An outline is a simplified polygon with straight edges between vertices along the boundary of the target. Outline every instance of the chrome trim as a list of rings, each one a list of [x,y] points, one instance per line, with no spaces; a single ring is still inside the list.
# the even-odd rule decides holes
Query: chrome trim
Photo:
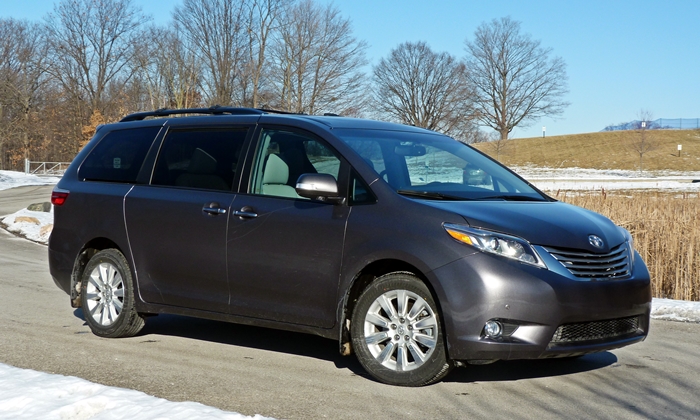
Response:
[[[631,276],[630,254],[626,242],[613,248],[610,252],[606,253],[598,254],[576,250],[563,249],[550,247],[543,247],[551,256],[562,264],[570,273],[579,278],[588,279],[619,279]]]

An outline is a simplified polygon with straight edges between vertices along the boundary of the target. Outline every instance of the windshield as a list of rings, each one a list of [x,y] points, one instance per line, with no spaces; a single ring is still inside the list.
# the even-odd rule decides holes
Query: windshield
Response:
[[[354,129],[338,129],[333,132],[357,152],[397,193],[416,198],[443,200],[502,200],[525,201],[546,201],[545,197],[504,167],[466,145],[446,136],[437,134],[394,131]]]

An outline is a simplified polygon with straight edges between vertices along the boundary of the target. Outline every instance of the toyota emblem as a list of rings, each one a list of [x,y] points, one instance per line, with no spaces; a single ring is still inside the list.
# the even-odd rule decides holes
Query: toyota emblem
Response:
[[[589,243],[594,247],[600,249],[604,248],[604,241],[599,237],[595,235],[589,235],[588,240],[589,238]]]

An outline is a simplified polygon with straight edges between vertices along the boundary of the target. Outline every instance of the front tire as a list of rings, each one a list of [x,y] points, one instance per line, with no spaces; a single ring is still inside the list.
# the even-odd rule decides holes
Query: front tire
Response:
[[[127,260],[120,251],[113,249],[107,249],[98,252],[90,259],[83,274],[81,285],[81,305],[85,319],[94,334],[103,337],[113,338],[134,336],[145,326],[144,318],[136,312],[134,304],[134,284]]]
[[[406,386],[421,386],[430,384],[438,381],[448,374],[452,366],[447,360],[437,307],[427,287],[415,276],[405,273],[392,273],[381,277],[367,287],[360,296],[353,312],[350,329],[354,349],[360,363],[375,379],[388,384]]]

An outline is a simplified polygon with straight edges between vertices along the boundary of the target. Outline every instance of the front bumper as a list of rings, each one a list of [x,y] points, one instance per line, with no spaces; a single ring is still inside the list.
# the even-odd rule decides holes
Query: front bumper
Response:
[[[651,304],[650,274],[637,254],[631,278],[622,280],[581,280],[557,268],[556,272],[481,253],[476,253],[435,270],[429,276],[440,302],[449,357],[453,360],[478,361],[525,359],[572,356],[614,349],[645,340],[648,333]],[[497,320],[507,327],[503,338],[487,338],[482,330],[488,320]]]

